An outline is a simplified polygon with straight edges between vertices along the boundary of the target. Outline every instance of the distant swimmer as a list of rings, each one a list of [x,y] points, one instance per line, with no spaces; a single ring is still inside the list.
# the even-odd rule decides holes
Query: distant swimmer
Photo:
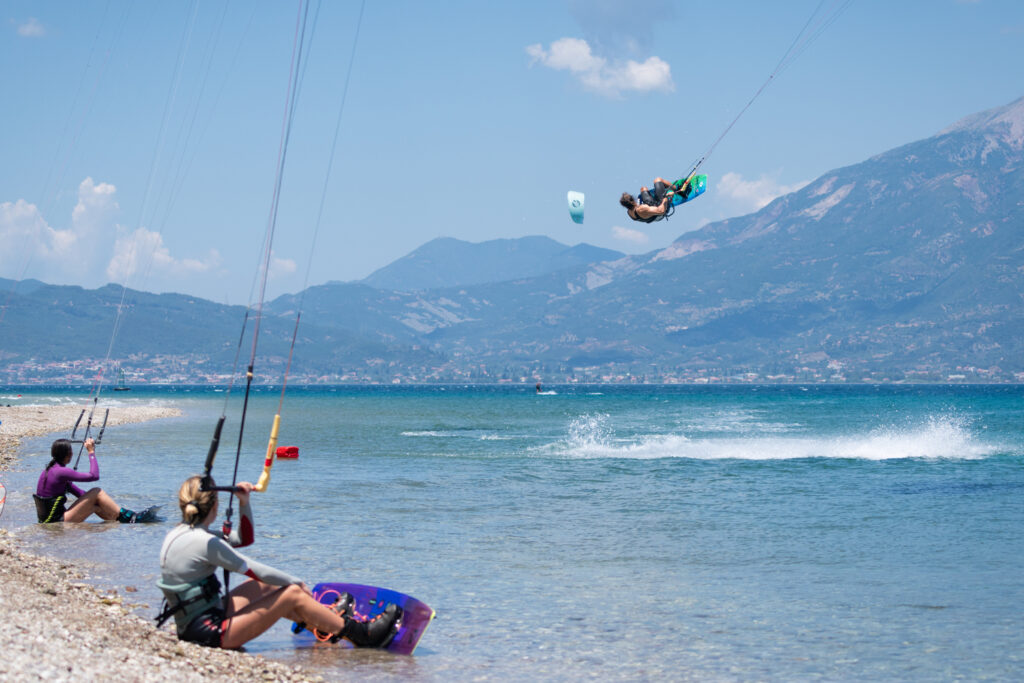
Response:
[[[658,176],[654,182],[653,192],[644,186],[636,198],[626,191],[621,195],[620,204],[627,209],[627,213],[632,220],[647,223],[652,223],[668,216],[671,212],[673,196],[678,193],[684,193],[688,182],[682,179],[672,183]]]
[[[229,534],[208,528],[216,519],[218,508],[218,491],[203,489],[201,476],[192,476],[179,489],[179,503],[183,520],[166,535],[160,554],[161,579],[156,583],[166,598],[167,606],[157,618],[158,627],[173,616],[179,639],[210,647],[235,649],[263,633],[282,618],[302,623],[325,634],[332,643],[344,638],[358,647],[385,647],[394,636],[403,612],[397,605],[389,604],[377,617],[369,618],[355,613],[353,595],[341,592],[333,606],[320,604],[301,580],[287,573],[237,552],[235,548],[253,544],[255,537],[250,501],[251,483],[241,481],[235,493],[240,504],[241,524]],[[225,594],[215,574],[219,567],[250,578]]]
[[[73,482],[91,482],[99,479],[99,469],[95,451],[95,444],[93,438],[87,438],[83,445],[88,452],[90,467],[89,472],[79,472],[67,466],[73,455],[72,442],[66,439],[58,439],[51,445],[51,460],[39,477],[36,492],[33,496],[37,509],[38,521],[42,523],[61,522],[83,522],[94,513],[103,520],[127,523],[157,521],[154,508],[139,513],[120,506],[98,486],[85,492]],[[78,498],[70,507],[66,507],[68,493]]]

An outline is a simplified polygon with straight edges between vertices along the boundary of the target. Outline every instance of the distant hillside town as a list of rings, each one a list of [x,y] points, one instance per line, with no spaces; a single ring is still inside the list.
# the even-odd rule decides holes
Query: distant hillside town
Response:
[[[533,384],[540,382],[551,384],[710,384],[911,383],[1024,383],[1024,372],[1009,373],[998,367],[983,368],[963,366],[944,369],[914,368],[896,372],[859,371],[835,360],[798,366],[783,370],[759,371],[746,368],[709,368],[694,372],[684,368],[644,367],[557,367],[545,364],[511,365],[491,368],[484,365],[460,366],[452,361],[437,367],[408,368],[398,364],[379,361],[362,368],[329,373],[292,373],[288,383],[299,385],[366,384]],[[214,369],[203,358],[162,356],[121,366],[125,386],[133,387],[168,385],[196,385],[223,386],[230,382],[230,374]],[[43,362],[28,361],[0,366],[0,385],[90,385],[96,381],[103,360],[91,360]],[[280,384],[282,368],[278,362],[257,368],[256,384]],[[115,377],[104,371],[103,384],[113,384]]]

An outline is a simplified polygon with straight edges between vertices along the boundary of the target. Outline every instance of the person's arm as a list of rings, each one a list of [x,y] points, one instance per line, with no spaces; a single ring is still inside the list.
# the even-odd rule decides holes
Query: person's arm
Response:
[[[641,218],[648,218],[652,216],[662,215],[667,212],[668,200],[667,196],[658,207],[653,207],[643,204],[638,204],[635,208],[635,213]]]
[[[56,470],[55,475],[65,482],[91,482],[99,479],[99,469],[94,448],[89,451],[89,458],[90,468],[88,472],[79,472],[70,467],[54,464],[51,469]],[[75,493],[80,497],[81,493]]]
[[[245,502],[239,501],[239,524],[233,527],[231,533],[226,540],[232,546],[237,548],[249,546],[255,541],[252,508],[247,498]]]
[[[241,490],[235,493],[239,503],[239,524],[233,527],[231,533],[226,539],[229,544],[234,547],[246,547],[255,541],[253,515],[249,496],[253,488],[251,482],[239,482],[236,486]],[[216,534],[222,537],[224,534]]]
[[[207,549],[207,556],[210,562],[235,573],[243,574],[253,579],[270,585],[283,586],[294,584],[302,584],[301,580],[287,573],[252,559],[238,552],[222,539],[211,535]]]

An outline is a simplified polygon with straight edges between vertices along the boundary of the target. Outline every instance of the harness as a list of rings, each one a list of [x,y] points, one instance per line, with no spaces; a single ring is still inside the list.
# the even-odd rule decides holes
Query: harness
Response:
[[[65,504],[68,496],[64,493],[55,497],[47,498],[43,498],[33,493],[33,498],[36,508],[38,520],[41,523],[59,522],[63,521],[66,510]]]
[[[168,584],[159,579],[156,583],[157,587],[166,592],[173,593],[176,601],[172,606],[165,596],[162,611],[155,619],[157,628],[161,627],[169,618],[180,612],[184,612],[182,623],[186,625],[198,616],[208,611],[214,607],[219,607],[222,601],[221,590],[221,584],[214,573],[204,578],[193,582],[178,584]]]
[[[671,210],[671,206],[664,214],[654,215],[648,218],[642,218],[636,213],[636,209],[634,207],[633,212],[630,216],[632,220],[649,224],[663,219],[668,217]]]

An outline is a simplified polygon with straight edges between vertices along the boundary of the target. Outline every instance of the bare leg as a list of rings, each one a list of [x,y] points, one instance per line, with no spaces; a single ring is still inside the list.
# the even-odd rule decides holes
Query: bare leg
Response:
[[[72,505],[65,513],[64,522],[81,522],[86,520],[90,515],[95,514],[101,518],[108,521],[116,520],[120,511],[120,506],[98,486],[89,490]]]
[[[222,637],[222,647],[229,649],[237,648],[266,631],[279,619],[286,618],[295,621],[303,621],[311,627],[327,633],[339,633],[346,625],[341,616],[316,601],[311,594],[298,585],[277,587],[250,580],[233,589],[229,595],[229,605]]]

